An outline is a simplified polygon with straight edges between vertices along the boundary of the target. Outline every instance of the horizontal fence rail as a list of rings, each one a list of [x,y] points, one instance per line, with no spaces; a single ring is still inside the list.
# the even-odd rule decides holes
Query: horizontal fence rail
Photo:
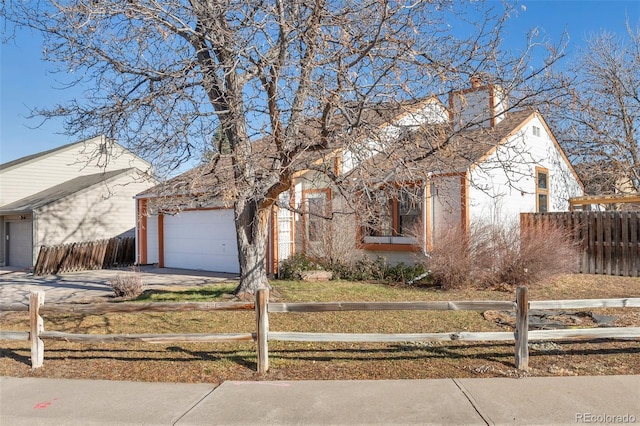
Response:
[[[548,226],[560,227],[566,231],[581,249],[580,268],[580,273],[640,277],[640,212],[634,211],[626,211],[622,212],[614,211],[599,212],[593,211],[574,211],[568,212],[534,213],[521,213],[520,222],[522,230],[541,228]]]
[[[86,270],[104,269],[113,267],[132,266],[135,262],[135,237],[119,237],[109,239],[85,242],[80,242],[51,246],[41,246],[34,270],[34,276]]]
[[[437,301],[435,302],[324,302],[302,303],[269,303],[268,308],[269,312],[319,312],[342,311],[379,311],[420,310],[458,310],[475,311],[498,310],[512,310],[516,306],[514,302],[502,301]]]
[[[31,341],[31,360],[33,369],[42,366],[44,361],[44,340],[52,340],[91,343],[105,343],[139,341],[149,343],[197,342],[232,342],[255,341],[257,345],[257,372],[264,373],[268,372],[269,359],[268,341],[319,342],[367,342],[454,341],[515,341],[515,367],[521,370],[528,371],[528,341],[548,340],[601,339],[631,339],[640,338],[640,327],[620,327],[544,330],[529,330],[529,310],[604,308],[640,308],[640,298],[529,301],[527,288],[517,288],[515,302],[505,301],[435,301],[413,302],[326,302],[304,303],[268,303],[269,291],[265,289],[257,291],[255,302],[173,302],[72,304],[44,305],[44,292],[30,293],[29,305],[11,304],[0,305],[0,311],[29,311],[30,331],[0,331],[0,340]],[[477,311],[495,310],[515,311],[516,321],[514,331],[476,332],[465,331],[440,333],[326,333],[269,331],[269,314],[334,312],[339,311],[387,311],[391,310],[456,311],[464,310]],[[42,314],[86,314],[195,311],[255,311],[257,331],[244,333],[155,334],[80,334],[45,330]]]

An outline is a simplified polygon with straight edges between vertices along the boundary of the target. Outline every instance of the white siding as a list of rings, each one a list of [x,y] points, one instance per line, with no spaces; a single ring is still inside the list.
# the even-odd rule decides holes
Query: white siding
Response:
[[[150,167],[148,163],[117,144],[111,144],[107,145],[111,151],[109,154],[98,154],[100,145],[104,140],[101,136],[87,141],[71,145],[65,148],[19,164],[0,171],[0,206],[8,204],[80,176],[121,169],[136,168],[144,172],[150,171]]]
[[[536,212],[536,193],[535,170],[536,166],[549,169],[550,194],[549,211],[567,211],[569,207],[568,198],[582,194],[582,188],[554,143],[551,135],[547,133],[541,120],[536,115],[520,131],[501,146],[479,166],[473,169],[470,175],[469,197],[470,223],[494,223],[517,222],[521,212]],[[533,136],[531,126],[538,126],[542,131],[540,136]]]
[[[454,227],[459,227],[462,219],[461,202],[461,195],[462,187],[461,176],[450,176],[448,177],[437,177],[432,180],[431,187],[431,212],[432,236],[436,236],[439,231]]]
[[[137,182],[132,174],[124,174],[107,182],[79,192],[43,207],[35,212],[35,239],[34,256],[41,245],[51,245],[111,238],[129,231],[135,227],[135,201],[131,194],[141,192],[148,187],[149,183]]]
[[[379,152],[385,151],[384,145],[392,144],[396,142],[398,138],[402,136],[406,129],[414,129],[423,124],[430,123],[430,124],[443,123],[449,120],[448,112],[442,103],[434,98],[430,98],[419,108],[414,111],[408,112],[404,114],[395,122],[381,128],[376,138],[367,138],[363,141],[355,146],[343,151],[341,165],[342,163],[342,173],[348,172]]]

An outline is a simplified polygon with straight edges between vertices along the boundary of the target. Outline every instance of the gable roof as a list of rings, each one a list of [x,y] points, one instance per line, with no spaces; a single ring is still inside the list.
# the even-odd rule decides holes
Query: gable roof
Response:
[[[48,155],[56,152],[61,151],[70,147],[77,144],[83,143],[84,141],[79,142],[75,142],[71,143],[58,147],[45,151],[23,157],[1,164],[0,165],[0,170],[5,170],[18,165],[22,164],[44,157]]]
[[[527,108],[522,110],[514,111],[507,113],[504,118],[497,124],[491,127],[486,127],[476,126],[470,129],[457,133],[451,140],[448,147],[438,154],[455,154],[456,160],[452,165],[457,167],[458,170],[469,168],[482,162],[482,160],[493,152],[510,137],[514,135],[536,114],[535,110]]]
[[[424,177],[419,173],[452,173],[464,171],[480,163],[509,138],[518,133],[523,126],[535,116],[540,118],[577,181],[581,181],[540,114],[534,108],[506,112],[502,121],[492,127],[475,126],[466,130],[454,132],[450,124],[439,124],[420,127],[417,132],[406,135],[404,139],[393,143],[390,150],[372,156],[357,167],[354,176],[366,180],[390,181],[395,180],[416,180]],[[204,205],[211,202],[211,197],[216,197],[226,205],[231,205],[235,191],[231,156],[221,155],[216,163],[201,165],[140,194],[138,198],[191,197],[191,206]],[[430,102],[431,98],[389,109],[368,111],[367,123],[381,128],[394,123],[390,116],[400,117],[408,115]],[[329,144],[322,149],[303,152],[292,166],[297,171],[309,170],[309,163],[329,158],[341,148],[340,138],[331,138]],[[253,143],[253,154],[266,167],[275,157],[274,148],[267,137]],[[319,123],[311,119],[301,133],[307,140],[319,137]]]
[[[1,164],[0,165],[0,171],[8,170],[8,169],[44,158],[55,153],[63,151],[70,148],[99,140],[105,140],[105,136],[98,136],[67,144],[45,151],[23,157]],[[114,144],[143,162],[150,165],[148,161],[138,156],[126,148],[114,141],[110,141]]]
[[[149,189],[137,195],[138,198],[198,197],[219,197],[229,202],[235,192],[232,159],[230,155],[221,155],[212,163],[200,165]],[[419,112],[421,108],[432,105],[446,109],[435,95],[426,98],[389,104],[379,103],[368,105],[364,108],[355,105],[351,110],[348,106],[331,118],[330,128],[341,132],[355,121],[363,123],[366,128],[378,130],[403,118]],[[324,145],[318,145],[316,141],[321,137],[322,124],[319,119],[313,118],[306,121],[300,130],[300,150],[292,161],[291,168],[294,172],[304,171],[310,163],[319,163],[333,156],[344,146],[340,137],[328,136]],[[271,138],[268,136],[252,142],[252,155],[261,166],[268,169],[271,163],[277,156]],[[361,114],[357,117],[346,117],[350,112],[357,113]]]
[[[495,149],[532,117],[535,111],[530,109],[526,109],[505,114],[505,118],[493,127],[487,127],[475,126],[469,129],[455,132],[450,124],[434,126],[423,126],[410,136],[393,144],[391,148],[375,155],[364,162],[361,167],[360,177],[367,180],[376,179],[384,181],[397,180],[414,180],[422,178],[425,173],[453,173],[463,171],[482,160],[482,158]]]
[[[115,177],[128,173],[135,169],[122,169],[108,172],[82,176],[75,178],[32,195],[0,207],[0,214],[12,214],[32,211],[96,185],[103,183]]]

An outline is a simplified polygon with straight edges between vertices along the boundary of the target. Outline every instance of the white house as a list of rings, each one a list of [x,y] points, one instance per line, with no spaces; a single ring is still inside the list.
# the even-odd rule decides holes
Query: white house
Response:
[[[449,109],[434,97],[411,105],[392,117],[380,117],[378,137],[364,139],[356,145],[329,149],[317,157],[338,174],[360,183],[364,189],[369,181],[389,187],[402,186],[403,192],[379,196],[365,191],[377,214],[375,222],[364,227],[360,219],[335,224],[321,218],[331,212],[341,211],[347,202],[320,171],[309,170],[298,173],[291,191],[281,194],[280,205],[292,205],[296,213],[282,207],[273,212],[269,245],[268,270],[275,272],[280,261],[299,251],[320,255],[323,246],[335,244],[336,237],[347,244],[347,250],[358,255],[382,256],[392,263],[414,261],[416,251],[430,251],[440,230],[453,226],[465,230],[478,223],[504,223],[518,221],[520,213],[562,211],[569,210],[569,199],[583,194],[582,184],[541,114],[533,109],[510,111],[499,88],[474,82],[472,88],[450,94]],[[213,198],[206,196],[208,191],[228,179],[229,167],[218,167],[211,170],[195,169],[163,186],[138,195],[139,223],[144,224],[138,231],[138,258],[141,263],[157,263],[161,266],[232,272],[239,271],[233,212],[230,208],[230,200],[219,194]],[[162,191],[182,194],[184,201],[179,214],[167,215],[147,208],[147,204],[161,198]]]
[[[0,264],[26,268],[34,266],[40,247],[68,243],[110,238],[133,233],[135,228],[134,195],[157,182],[151,175],[151,165],[113,141],[108,141],[103,137],[97,137],[18,159],[0,165],[0,229],[2,241],[0,245]]]

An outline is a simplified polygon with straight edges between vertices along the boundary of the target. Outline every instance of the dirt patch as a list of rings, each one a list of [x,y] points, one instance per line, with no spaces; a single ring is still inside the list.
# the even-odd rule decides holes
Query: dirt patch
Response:
[[[538,330],[563,329],[581,327],[581,328],[604,327],[609,327],[614,325],[618,318],[616,316],[600,314],[589,311],[530,310],[529,313],[529,329]],[[511,329],[515,328],[515,313],[512,311],[485,311],[482,316],[488,321],[492,321],[499,325],[505,326]]]

